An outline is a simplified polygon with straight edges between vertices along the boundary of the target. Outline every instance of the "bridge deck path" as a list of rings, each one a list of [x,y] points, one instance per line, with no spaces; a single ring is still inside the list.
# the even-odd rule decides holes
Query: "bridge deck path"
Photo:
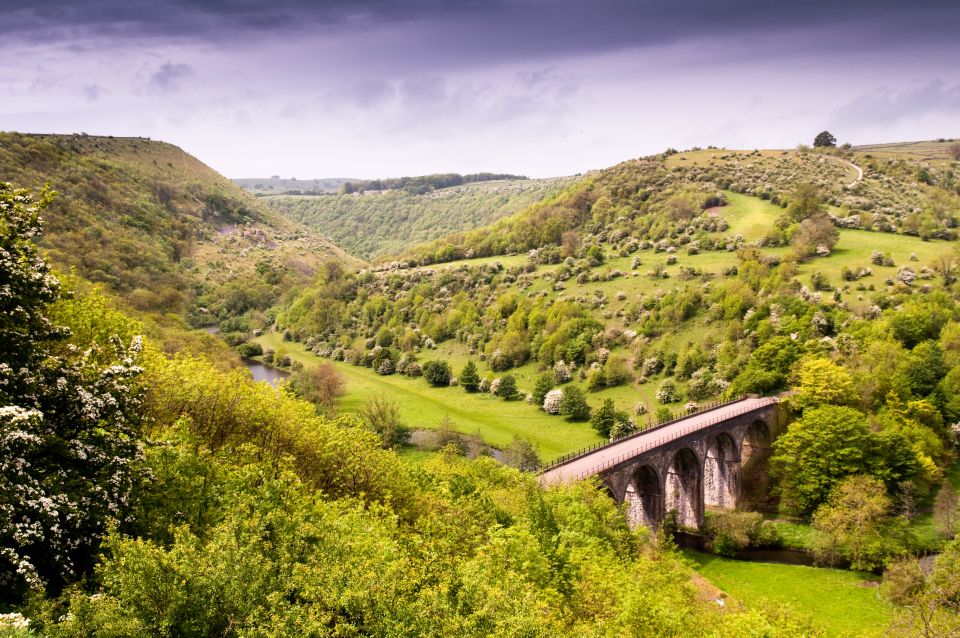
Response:
[[[635,456],[671,442],[693,432],[701,430],[726,420],[770,405],[777,402],[776,397],[762,397],[760,398],[748,398],[693,415],[633,436],[573,459],[542,473],[539,478],[541,485],[546,485],[573,482],[594,475]]]

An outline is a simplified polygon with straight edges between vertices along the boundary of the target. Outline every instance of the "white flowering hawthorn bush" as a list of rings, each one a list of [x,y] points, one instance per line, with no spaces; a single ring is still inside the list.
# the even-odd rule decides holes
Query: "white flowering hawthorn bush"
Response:
[[[0,589],[13,600],[26,590],[47,587],[55,590],[91,569],[102,536],[111,521],[128,524],[131,493],[138,478],[137,467],[142,453],[138,442],[140,395],[136,379],[142,370],[135,364],[141,348],[139,337],[125,348],[117,337],[111,340],[114,356],[107,356],[93,343],[84,350],[64,342],[70,331],[54,326],[46,314],[49,305],[60,297],[60,285],[31,242],[41,232],[40,212],[51,199],[46,193],[35,202],[28,192],[0,183]]]
[[[560,413],[560,408],[563,396],[563,391],[558,389],[548,391],[545,396],[542,409],[549,414],[553,414],[555,415]]]

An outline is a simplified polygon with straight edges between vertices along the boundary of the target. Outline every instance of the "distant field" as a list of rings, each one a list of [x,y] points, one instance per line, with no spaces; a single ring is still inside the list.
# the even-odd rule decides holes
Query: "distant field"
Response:
[[[925,160],[940,163],[950,160],[949,151],[952,144],[960,142],[960,138],[951,140],[908,142],[856,146],[852,149],[858,153],[871,155],[878,158],[891,159],[900,159],[917,161]]]
[[[698,572],[732,597],[750,606],[787,606],[798,612],[808,616],[831,636],[859,636],[868,637],[884,635],[893,617],[893,606],[879,598],[876,587],[866,585],[879,579],[874,575],[842,570],[780,564],[739,561],[697,552],[689,551],[684,554],[693,561]]]

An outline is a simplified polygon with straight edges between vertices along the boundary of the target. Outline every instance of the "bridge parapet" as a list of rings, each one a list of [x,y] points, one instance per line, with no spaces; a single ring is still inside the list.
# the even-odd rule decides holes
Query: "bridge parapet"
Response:
[[[627,501],[631,524],[658,525],[667,511],[677,510],[682,524],[697,528],[702,522],[704,503],[724,507],[735,507],[741,495],[741,476],[748,461],[755,465],[760,457],[768,454],[770,443],[777,432],[779,424],[778,398],[748,397],[713,407],[708,410],[665,423],[585,452],[576,457],[565,459],[542,472],[539,479],[542,485],[572,482],[599,475],[617,502]]]

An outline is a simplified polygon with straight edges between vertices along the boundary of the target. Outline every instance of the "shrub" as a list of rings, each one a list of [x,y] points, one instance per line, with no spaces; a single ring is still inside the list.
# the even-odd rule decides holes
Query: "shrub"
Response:
[[[721,555],[730,556],[747,547],[778,547],[782,542],[773,523],[764,520],[761,514],[754,512],[712,511],[705,516],[703,530],[707,551]]]
[[[287,386],[294,394],[311,402],[318,406],[322,412],[332,413],[336,398],[343,393],[344,379],[336,369],[327,362],[317,366],[302,370],[291,376]]]
[[[679,393],[676,385],[677,384],[670,380],[666,380],[656,392],[656,399],[662,404],[672,403],[679,400]]]
[[[576,421],[584,421],[589,419],[591,411],[583,392],[578,386],[571,385],[565,387],[562,392],[562,398],[559,412],[565,415],[571,420]]]
[[[656,422],[661,423],[672,420],[673,418],[673,414],[669,408],[665,406],[660,406],[655,411],[654,415]]]
[[[591,424],[600,435],[605,438],[611,438],[611,434],[615,427],[620,423],[629,422],[629,417],[627,413],[616,409],[612,400],[608,398],[604,400],[602,406],[598,409],[594,411],[590,418]]]
[[[626,383],[630,380],[630,375],[626,360],[620,355],[609,355],[603,367],[603,376],[604,384],[609,387],[617,386]]]
[[[554,379],[553,375],[546,373],[538,375],[532,395],[532,402],[541,407],[547,394],[553,387],[554,383]]]
[[[435,360],[426,363],[423,367],[423,376],[432,386],[439,387],[445,387],[449,385],[451,373],[449,364],[443,360]]]
[[[240,344],[236,349],[240,356],[246,358],[251,358],[255,356],[261,356],[264,352],[262,346],[258,342],[250,341],[245,343]]]
[[[480,378],[476,366],[473,361],[468,361],[468,362],[461,371],[459,378],[459,385],[463,387],[466,391],[472,393],[478,390],[480,382]]]
[[[398,405],[395,401],[385,396],[375,396],[367,400],[363,409],[359,414],[368,428],[379,436],[385,448],[391,448],[406,444],[410,437],[410,430],[401,419]]]
[[[560,414],[563,395],[563,390],[555,389],[546,393],[542,405],[542,409],[547,413],[555,415]]]
[[[511,375],[506,375],[499,380],[500,382],[494,394],[508,401],[516,399],[518,395],[518,392],[515,378]]]
[[[530,441],[515,436],[509,445],[503,450],[503,457],[504,463],[519,470],[529,472],[536,472],[540,467],[541,461],[536,449]]]
[[[572,377],[572,366],[566,363],[562,360],[560,360],[555,363],[553,368],[555,381],[558,384],[563,384],[569,382]]]

